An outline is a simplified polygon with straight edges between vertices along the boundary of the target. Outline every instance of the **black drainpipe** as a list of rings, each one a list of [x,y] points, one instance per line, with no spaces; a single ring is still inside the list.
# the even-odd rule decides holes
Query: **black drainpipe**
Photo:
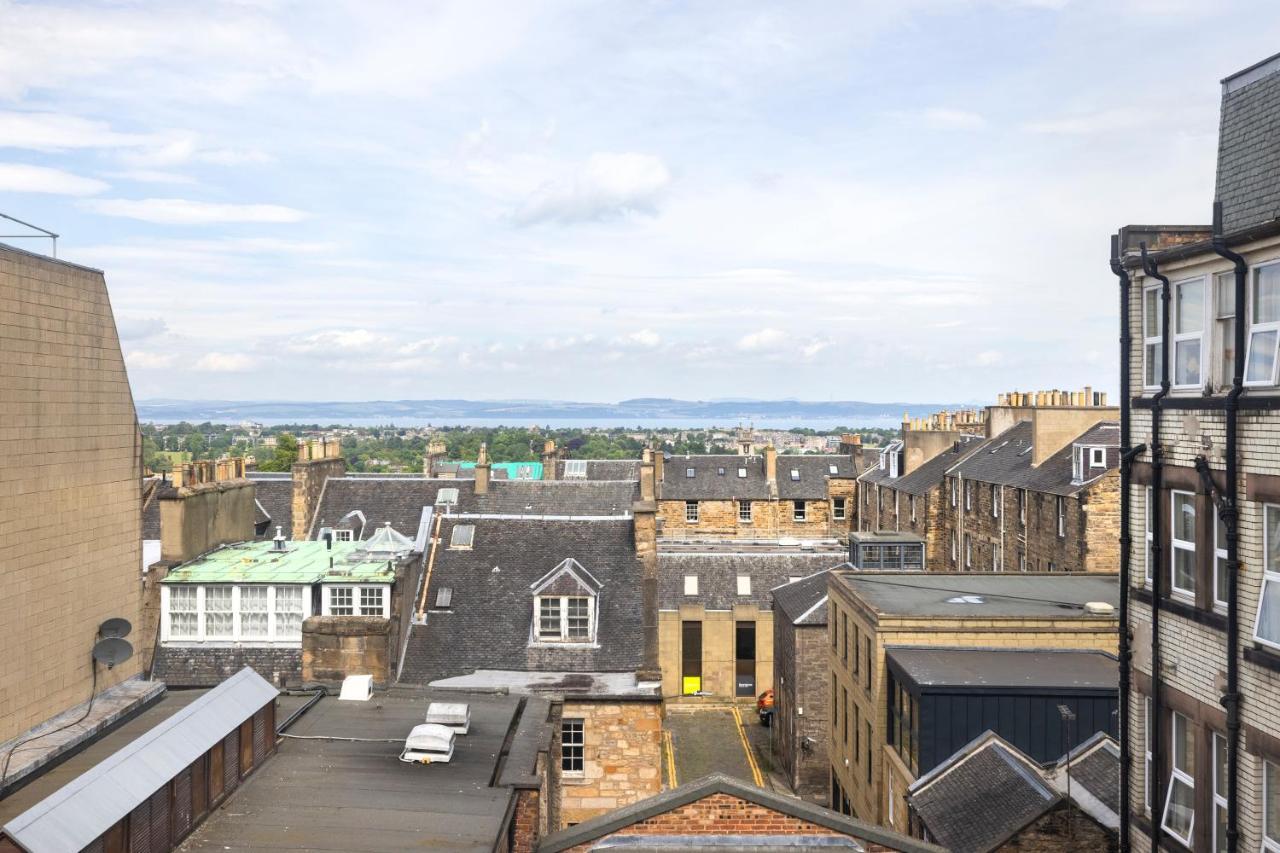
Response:
[[[1162,404],[1170,389],[1169,368],[1169,338],[1171,293],[1169,279],[1158,272],[1157,264],[1149,257],[1145,241],[1140,246],[1143,270],[1149,276],[1161,282],[1161,367],[1160,390],[1151,398],[1151,476],[1153,533],[1151,552],[1152,577],[1151,650],[1151,718],[1146,720],[1146,726],[1150,727],[1154,718],[1152,799],[1151,806],[1151,840],[1153,850],[1159,850],[1162,836],[1162,811],[1165,797],[1164,752],[1159,735],[1163,711],[1161,679],[1160,617],[1166,567],[1163,562],[1162,531],[1164,515],[1161,504],[1164,451],[1160,441],[1160,427]]]
[[[1131,646],[1128,615],[1131,551],[1130,516],[1130,487],[1132,458],[1130,424],[1130,377],[1132,337],[1130,327],[1130,278],[1121,261],[1118,236],[1112,236],[1110,268],[1119,279],[1120,287],[1120,479],[1121,498],[1120,505],[1119,626],[1119,712],[1118,727],[1120,746],[1120,852],[1127,853],[1130,849],[1129,815],[1130,811],[1130,777],[1132,762],[1130,739],[1130,684]]]
[[[1237,457],[1238,401],[1243,392],[1243,376],[1245,348],[1246,292],[1248,267],[1243,257],[1226,248],[1222,233],[1222,211],[1220,202],[1214,202],[1212,251],[1233,263],[1235,276],[1234,365],[1231,389],[1225,400],[1225,492],[1218,504],[1218,512],[1226,530],[1227,546],[1227,686],[1221,702],[1226,712],[1227,744],[1227,853],[1236,853],[1238,840],[1238,818],[1237,797],[1239,734],[1240,729],[1238,584],[1238,497],[1239,491]]]

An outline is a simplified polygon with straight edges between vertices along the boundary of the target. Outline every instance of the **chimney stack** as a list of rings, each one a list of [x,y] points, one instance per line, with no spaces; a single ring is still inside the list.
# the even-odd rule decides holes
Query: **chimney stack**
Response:
[[[777,497],[778,488],[777,479],[777,452],[775,446],[771,443],[765,446],[763,453],[765,468],[766,483],[773,498]]]
[[[545,480],[555,480],[557,476],[557,466],[558,456],[556,444],[553,439],[548,439],[544,442],[544,446],[541,457],[543,468],[541,477]]]
[[[487,493],[490,477],[490,471],[491,467],[487,452],[487,444],[482,442],[479,449],[475,471],[475,481],[474,492],[478,495],[483,495]]]
[[[644,651],[642,668],[637,674],[637,679],[645,681],[661,681],[662,675],[659,661],[658,618],[657,512],[654,458],[661,458],[661,451],[646,449],[640,468],[640,499],[633,504],[632,512],[636,556],[641,565]]]

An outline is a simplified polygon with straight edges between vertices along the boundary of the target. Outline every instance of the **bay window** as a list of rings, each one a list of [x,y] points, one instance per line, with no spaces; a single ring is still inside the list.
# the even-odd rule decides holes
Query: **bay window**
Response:
[[[301,625],[304,617],[303,586],[280,586],[274,588],[275,597],[274,602],[275,628],[275,634],[277,638],[282,639],[294,638],[301,639]]]
[[[1202,360],[1205,311],[1204,296],[1204,278],[1198,278],[1173,284],[1174,366],[1173,386],[1181,388],[1196,388],[1202,385]]]
[[[262,639],[268,637],[268,613],[267,606],[268,588],[264,586],[245,586],[239,588],[240,636],[246,639]]]
[[[328,603],[325,609],[326,615],[354,615],[353,589],[349,587],[332,587],[327,590]]]
[[[1196,519],[1195,496],[1190,492],[1171,491],[1171,498],[1171,587],[1174,592],[1194,597],[1196,582]]]
[[[301,638],[301,624],[310,611],[309,586],[298,584],[274,586],[266,585],[162,584],[161,603],[161,642],[182,645],[205,643],[241,643],[252,645],[296,644]],[[378,587],[379,596],[384,588]]]
[[[1171,715],[1170,740],[1172,763],[1161,826],[1185,845],[1190,846],[1195,816],[1195,765],[1195,752],[1194,733],[1187,718],[1173,711]]]
[[[1143,293],[1143,384],[1146,389],[1160,388],[1162,370],[1162,302],[1160,285],[1145,287]]]
[[[1251,289],[1251,311],[1244,377],[1244,385],[1276,385],[1277,347],[1280,342],[1280,263],[1255,269]]]
[[[379,586],[373,587],[360,587],[360,615],[369,616],[383,616],[384,587]]]
[[[1263,562],[1264,574],[1253,638],[1272,647],[1280,648],[1280,506],[1268,504],[1263,506]]]
[[[199,587],[188,585],[174,585],[169,590],[169,615],[170,621],[169,636],[176,638],[195,638],[199,631],[198,596]]]

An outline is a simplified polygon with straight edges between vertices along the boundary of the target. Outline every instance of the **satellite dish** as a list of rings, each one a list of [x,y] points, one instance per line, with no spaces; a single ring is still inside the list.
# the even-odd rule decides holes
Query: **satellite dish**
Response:
[[[128,660],[133,654],[133,646],[128,641],[118,637],[107,637],[97,642],[93,647],[92,654],[94,660],[106,665],[109,669]]]
[[[126,619],[117,617],[109,619],[104,622],[100,625],[99,632],[100,636],[104,638],[122,638],[128,635],[131,631],[132,627],[130,622]]]

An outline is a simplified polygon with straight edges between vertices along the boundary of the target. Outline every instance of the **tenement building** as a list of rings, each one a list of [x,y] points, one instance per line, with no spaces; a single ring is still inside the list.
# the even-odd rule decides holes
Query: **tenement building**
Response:
[[[823,571],[783,584],[773,590],[775,700],[771,724],[776,757],[787,782],[798,795],[815,802],[828,803],[828,760],[823,745],[828,742],[830,693],[827,653],[827,576],[830,570]]]
[[[745,538],[768,539],[786,538],[816,539],[840,537],[852,529],[858,457],[850,455],[779,455],[774,447],[766,446],[760,455],[690,455],[652,454],[656,472],[660,536],[665,539],[700,538]]]
[[[1113,239],[1111,265],[1120,282],[1123,487],[1121,565],[1128,627],[1121,652],[1124,730],[1123,846],[1135,850],[1280,850],[1280,453],[1280,355],[1280,141],[1274,132],[1280,109],[1280,57],[1272,57],[1223,80],[1216,186],[1211,226],[1126,226]]]

